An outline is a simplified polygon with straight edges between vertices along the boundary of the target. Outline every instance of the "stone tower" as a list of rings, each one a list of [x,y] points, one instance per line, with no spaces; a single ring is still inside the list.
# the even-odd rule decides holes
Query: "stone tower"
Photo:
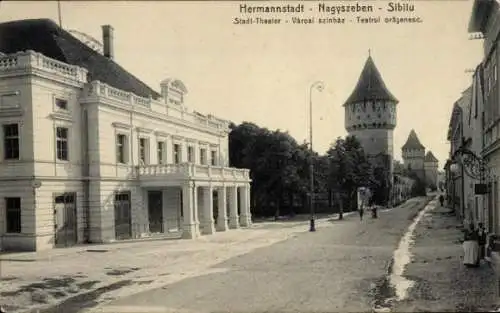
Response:
[[[433,154],[431,151],[428,151],[424,159],[424,167],[426,180],[428,185],[432,185],[438,187],[438,160]]]
[[[419,178],[425,181],[425,169],[424,165],[425,151],[425,147],[421,143],[415,131],[412,129],[405,144],[402,147],[402,155],[404,163],[405,168],[409,169],[413,171],[417,174]]]
[[[349,135],[355,136],[360,142],[374,167],[383,169],[386,176],[392,187],[393,179],[393,131],[396,126],[397,117],[396,112],[396,106],[399,102],[387,88],[370,54],[366,61],[354,90],[345,103],[345,127]]]

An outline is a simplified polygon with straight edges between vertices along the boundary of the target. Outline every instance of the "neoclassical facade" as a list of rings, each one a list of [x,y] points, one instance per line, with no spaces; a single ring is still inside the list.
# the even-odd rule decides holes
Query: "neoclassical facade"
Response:
[[[249,170],[229,167],[228,159],[228,121],[189,110],[185,103],[187,88],[179,79],[168,79],[160,83],[160,92],[155,91],[125,70],[113,58],[113,27],[103,26],[104,52],[99,54],[49,19],[16,21],[0,24],[0,137],[3,141],[0,149],[0,249],[5,250],[39,250],[79,243],[97,243],[156,236],[174,236],[189,238],[251,224]]]

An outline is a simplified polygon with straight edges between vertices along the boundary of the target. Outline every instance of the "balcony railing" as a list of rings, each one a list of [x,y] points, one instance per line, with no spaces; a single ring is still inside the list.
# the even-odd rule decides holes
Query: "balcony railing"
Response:
[[[165,103],[164,99],[160,99],[156,100],[151,97],[147,98],[136,95],[110,86],[100,81],[93,81],[88,87],[83,96],[89,98],[96,97],[117,101],[127,107],[133,106],[137,109],[141,109],[151,111],[172,118],[183,120],[183,121],[208,127],[223,130],[227,130],[229,123],[210,114],[205,115],[189,110],[186,106],[174,105]]]
[[[36,69],[47,73],[54,74],[63,77],[72,79],[81,83],[85,83],[87,80],[87,70],[77,66],[70,65],[48,57],[34,51],[28,50],[28,51],[12,54],[0,56],[0,74],[20,70],[31,70]]]
[[[203,165],[188,163],[183,163],[181,164],[156,164],[136,166],[137,177],[140,179],[151,177],[155,177],[173,175],[183,176],[187,178],[206,178],[246,180],[250,180],[249,169],[244,169],[228,167]]]
[[[112,87],[100,81],[93,81],[86,86],[85,92],[82,97],[82,101],[87,97],[97,97],[117,101],[126,106],[132,106],[150,111],[173,118],[182,120],[186,122],[204,126],[210,129],[214,129],[227,131],[229,122],[209,114],[205,115],[189,110],[186,106],[174,105],[166,103],[162,98],[156,100],[150,97],[142,97],[129,92]],[[87,76],[88,72],[85,68],[68,64],[45,56],[40,53],[29,50],[27,51],[4,55],[0,55],[0,75],[20,71],[31,71],[36,70],[48,74],[56,75],[61,78],[68,79],[84,84],[87,83]]]

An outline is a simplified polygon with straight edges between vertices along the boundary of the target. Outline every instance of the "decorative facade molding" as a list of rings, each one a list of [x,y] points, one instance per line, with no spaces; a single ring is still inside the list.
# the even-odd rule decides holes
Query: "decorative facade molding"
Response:
[[[133,127],[131,125],[118,122],[113,122],[112,125],[115,128],[126,129],[124,130],[129,130]]]
[[[167,138],[171,135],[167,133],[162,131],[154,131],[155,136],[157,137],[166,139]]]
[[[72,117],[69,113],[63,112],[53,112],[55,113],[51,113],[50,116],[52,120],[58,120],[73,123],[73,121]]]
[[[136,127],[136,131],[139,133],[149,134],[153,132],[153,129],[141,127]]]

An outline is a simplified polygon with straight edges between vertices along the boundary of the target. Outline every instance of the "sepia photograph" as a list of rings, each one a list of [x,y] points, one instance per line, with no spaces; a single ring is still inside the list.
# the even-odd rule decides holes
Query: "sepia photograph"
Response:
[[[397,312],[500,312],[500,83],[498,75],[500,52],[500,0],[326,0],[280,1],[270,0],[0,1],[0,313],[266,313]]]

